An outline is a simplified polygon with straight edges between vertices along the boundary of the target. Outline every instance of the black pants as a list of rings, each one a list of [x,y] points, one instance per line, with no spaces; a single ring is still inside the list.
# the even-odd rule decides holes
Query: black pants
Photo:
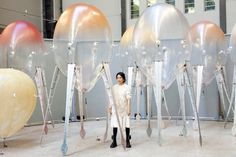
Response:
[[[126,134],[126,140],[129,140],[130,136],[130,128],[125,128]],[[114,127],[113,130],[113,138],[116,138],[117,136],[117,134],[118,128]]]

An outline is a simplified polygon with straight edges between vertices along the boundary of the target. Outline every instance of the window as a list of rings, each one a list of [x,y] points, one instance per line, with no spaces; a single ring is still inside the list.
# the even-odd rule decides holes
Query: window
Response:
[[[204,0],[204,3],[205,11],[214,10],[215,10],[215,0]]]
[[[158,1],[156,0],[147,0],[147,7],[149,7],[153,5]]]
[[[139,0],[133,0],[129,1],[131,2],[131,19],[134,19],[139,17]]]
[[[175,5],[175,0],[166,0],[165,2],[168,4]]]
[[[194,0],[186,0],[183,2],[185,2],[184,7],[185,9],[185,13],[194,13],[195,11],[195,5]]]

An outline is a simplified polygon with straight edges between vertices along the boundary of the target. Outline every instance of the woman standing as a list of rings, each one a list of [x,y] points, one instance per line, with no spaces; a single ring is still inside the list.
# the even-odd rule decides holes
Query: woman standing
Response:
[[[116,74],[116,76],[117,84],[113,86],[113,89],[115,100],[114,100],[116,104],[119,118],[121,124],[121,128],[125,128],[126,136],[126,148],[131,148],[130,139],[131,139],[130,132],[130,125],[131,105],[131,100],[130,87],[126,84],[125,83],[126,80],[125,75],[123,72],[120,72]],[[113,128],[113,132],[112,139],[113,141],[111,145],[110,144],[110,148],[115,148],[117,145],[116,136],[117,138],[118,125],[117,118],[115,113],[115,109],[114,107],[110,105],[109,107],[109,111],[111,115],[111,127]]]

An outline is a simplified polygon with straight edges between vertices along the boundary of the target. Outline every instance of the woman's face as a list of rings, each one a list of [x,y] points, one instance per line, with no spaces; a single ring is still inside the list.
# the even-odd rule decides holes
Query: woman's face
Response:
[[[116,79],[119,85],[120,83],[120,85],[123,84],[124,84],[124,79],[119,75],[117,75]]]

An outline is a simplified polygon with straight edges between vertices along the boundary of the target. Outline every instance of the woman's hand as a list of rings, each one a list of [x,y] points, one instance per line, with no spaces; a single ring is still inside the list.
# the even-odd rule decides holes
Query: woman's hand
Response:
[[[132,115],[131,114],[131,101],[132,100],[128,99],[128,116]]]
[[[108,107],[108,112],[110,115],[111,117],[112,113],[112,107],[110,107],[112,106]]]
[[[131,114],[131,112],[128,108],[128,116],[132,115]]]

